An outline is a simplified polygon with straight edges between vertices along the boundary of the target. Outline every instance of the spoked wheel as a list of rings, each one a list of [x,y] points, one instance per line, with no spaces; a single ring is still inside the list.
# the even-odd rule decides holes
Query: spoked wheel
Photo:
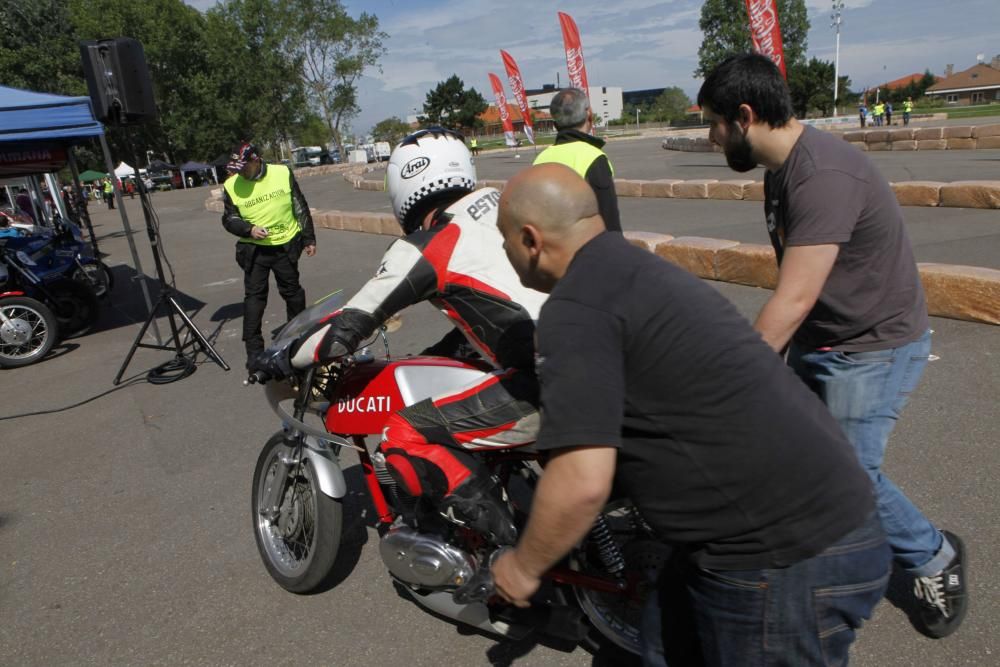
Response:
[[[101,261],[96,261],[92,263],[83,264],[81,268],[77,268],[72,274],[72,278],[76,281],[89,285],[98,298],[102,299],[108,296],[112,290],[114,285],[114,280],[113,275],[109,267]]]
[[[670,556],[670,548],[652,536],[630,502],[619,501],[607,506],[604,515],[613,538],[625,560],[624,576],[628,586],[624,593],[608,593],[581,587],[573,587],[577,600],[599,636],[591,642],[593,649],[604,643],[609,643],[629,653],[638,654],[641,648],[640,633],[642,614],[647,597],[654,592],[660,573]],[[606,575],[604,567],[596,556],[596,545],[585,543],[574,563],[577,569],[591,574]]]
[[[94,292],[87,284],[71,280],[62,280],[47,287],[52,295],[53,305],[52,309],[59,323],[59,328],[65,338],[83,335],[91,329],[98,319],[100,307],[97,297]]]
[[[331,572],[338,551],[343,524],[342,503],[326,495],[319,489],[313,468],[306,457],[298,458],[294,447],[286,446],[284,433],[278,432],[268,441],[258,459],[254,474],[252,493],[252,507],[256,543],[265,567],[276,582],[288,591],[295,593],[309,593],[320,587]]]
[[[40,360],[51,350],[58,336],[58,326],[56,318],[50,309],[42,303],[32,298],[19,296],[0,298],[0,367],[9,368],[25,366]]]

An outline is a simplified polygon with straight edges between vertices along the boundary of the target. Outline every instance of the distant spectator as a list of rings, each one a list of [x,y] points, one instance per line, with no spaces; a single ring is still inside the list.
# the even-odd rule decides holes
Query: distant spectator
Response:
[[[37,224],[36,212],[31,198],[26,188],[20,187],[15,198],[15,202],[16,206],[22,213],[30,218],[33,224]]]
[[[860,127],[863,128],[866,126],[866,121],[868,112],[867,108],[864,103],[861,103],[859,107],[859,113]]]
[[[913,107],[912,97],[907,97],[903,104],[903,118],[904,126],[909,126],[910,118]]]
[[[893,109],[891,102],[886,102],[885,107],[885,111],[886,125],[891,127],[892,123],[892,119]]]

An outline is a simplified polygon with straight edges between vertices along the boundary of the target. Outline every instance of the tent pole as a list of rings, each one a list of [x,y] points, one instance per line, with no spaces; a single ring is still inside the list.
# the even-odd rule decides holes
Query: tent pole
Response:
[[[136,272],[138,277],[148,314],[152,316],[154,307],[150,295],[145,275],[140,262],[132,231],[118,184],[118,180],[114,173],[114,167],[105,134],[101,133],[100,138],[103,153],[109,174],[112,179],[113,192],[118,204],[119,212],[123,225]],[[158,345],[163,343],[154,317],[151,324]]]
[[[100,254],[96,237],[88,211],[89,203],[89,198],[82,193],[82,187],[80,183],[78,166],[75,158],[74,147],[70,146],[67,151],[68,153],[68,161],[71,173],[73,189],[77,202],[76,209],[77,207],[79,218],[87,230],[89,236],[95,259],[100,259]]]
[[[52,173],[46,173],[44,177],[49,189],[50,196],[52,197],[53,204],[59,216],[66,220],[69,220],[69,216],[62,198],[62,191],[58,184],[58,181]]]

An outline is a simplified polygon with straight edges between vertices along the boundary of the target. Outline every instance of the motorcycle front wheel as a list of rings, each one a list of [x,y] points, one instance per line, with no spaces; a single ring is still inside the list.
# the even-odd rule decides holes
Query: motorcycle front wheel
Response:
[[[89,285],[97,297],[102,299],[108,296],[113,288],[114,284],[114,279],[113,274],[108,266],[100,261],[94,261],[96,262],[84,264],[73,272],[72,279]]]
[[[259,553],[270,576],[284,589],[294,593],[305,594],[320,589],[331,573],[339,547],[343,524],[343,508],[341,502],[324,494],[317,483],[314,469],[306,456],[295,461],[295,450],[286,446],[284,433],[278,432],[267,441],[259,457],[254,472],[252,492],[252,509],[255,538]],[[278,498],[277,507],[267,507],[268,497]]]
[[[58,323],[52,311],[42,303],[29,297],[18,296],[0,298],[0,368],[14,368],[28,365],[41,359],[50,351],[58,337]]]
[[[52,296],[52,309],[55,315],[64,338],[69,338],[83,335],[91,329],[98,319],[100,307],[97,297],[89,285],[73,280],[61,280],[47,287]]]

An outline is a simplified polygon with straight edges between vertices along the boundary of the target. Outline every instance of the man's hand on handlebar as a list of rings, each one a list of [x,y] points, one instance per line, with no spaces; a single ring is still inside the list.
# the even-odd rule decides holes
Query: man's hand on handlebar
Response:
[[[279,348],[269,348],[255,354],[248,361],[248,369],[250,373],[248,380],[249,384],[259,383],[263,384],[270,380],[283,379],[292,373],[292,367],[290,362],[288,346]]]

